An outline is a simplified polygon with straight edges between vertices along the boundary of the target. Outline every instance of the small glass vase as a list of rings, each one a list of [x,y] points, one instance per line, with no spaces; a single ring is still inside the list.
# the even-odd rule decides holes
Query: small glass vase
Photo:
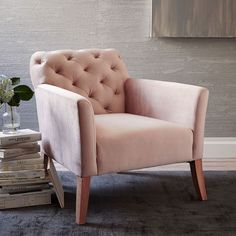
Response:
[[[6,104],[5,111],[5,113],[3,115],[3,133],[6,134],[13,134],[17,133],[20,127],[20,116],[15,106],[10,106]]]

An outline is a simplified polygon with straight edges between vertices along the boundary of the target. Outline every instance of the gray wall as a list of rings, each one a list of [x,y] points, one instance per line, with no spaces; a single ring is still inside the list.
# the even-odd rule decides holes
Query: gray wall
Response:
[[[95,47],[102,48],[114,47],[119,50],[126,62],[131,76],[139,78],[174,81],[205,86],[210,89],[210,97],[206,128],[206,136],[236,136],[236,39],[149,39],[151,4],[150,0],[53,0],[0,0],[0,72],[12,76],[16,75],[22,77],[25,83],[30,84],[28,64],[32,53],[38,50],[49,50],[70,48],[75,49]],[[38,128],[35,104],[35,100],[27,103],[22,103],[21,108],[22,127]]]

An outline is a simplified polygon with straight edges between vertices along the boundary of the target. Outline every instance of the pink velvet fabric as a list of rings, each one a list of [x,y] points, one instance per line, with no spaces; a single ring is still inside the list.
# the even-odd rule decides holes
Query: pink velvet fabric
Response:
[[[193,133],[191,129],[185,128],[180,125],[169,122],[147,117],[123,113],[112,113],[114,114],[95,115],[97,151],[97,165],[99,174],[122,171],[154,166],[167,164],[171,163],[191,161],[192,159],[192,155]]]
[[[82,176],[89,176],[97,174],[96,153],[95,127],[94,120],[94,113],[90,102],[85,98],[75,93],[50,85],[43,84],[38,86],[36,90],[36,98],[39,126],[42,136],[42,151],[50,157],[51,157],[72,171],[77,175]]]
[[[30,65],[31,69],[31,78],[35,88],[40,84],[44,83],[54,85],[82,95],[90,101],[93,107],[95,114],[100,114],[116,112],[125,112],[125,104],[124,83],[128,76],[126,68],[119,54],[116,50],[112,49],[98,50],[100,49],[91,49],[89,50],[63,50],[47,52],[37,52],[32,56]]]
[[[89,50],[70,50],[46,52],[37,52],[32,56],[30,66],[31,79],[36,90],[37,111],[43,140],[42,145],[43,151],[79,176],[90,176],[100,174],[166,164],[170,163],[190,161],[194,159],[199,159],[203,157],[203,143],[205,118],[208,96],[208,90],[200,87],[169,82],[128,79],[128,74],[124,64],[118,52],[113,49],[102,50],[96,49]]]
[[[170,82],[136,79],[131,79],[126,80],[125,86],[126,96],[126,112],[143,116],[151,117],[171,122],[182,125],[182,126],[193,130],[193,159],[201,159],[203,156],[203,144],[206,112],[208,100],[208,90],[205,88],[196,86]]]

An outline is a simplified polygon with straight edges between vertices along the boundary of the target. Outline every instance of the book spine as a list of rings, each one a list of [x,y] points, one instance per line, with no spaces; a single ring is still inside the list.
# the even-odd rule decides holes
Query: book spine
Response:
[[[45,179],[40,178],[24,179],[14,179],[0,180],[0,186],[20,185],[31,184],[37,184],[48,183],[50,181],[48,177],[44,178]]]
[[[40,205],[51,204],[51,195],[52,191],[48,191],[46,192],[43,191],[39,192],[35,192],[27,194],[27,193],[22,194],[18,194],[12,195],[14,196],[9,195],[5,197],[0,197],[0,209],[5,209],[22,207]]]
[[[21,143],[29,142],[33,142],[41,140],[41,134],[39,133],[35,133],[33,134],[26,135],[20,136],[15,136],[15,137],[13,136],[5,137],[0,139],[0,145],[2,146],[14,144]]]
[[[0,159],[0,163],[8,163],[14,161],[21,160],[30,159],[39,158],[41,156],[40,153],[35,153],[31,154],[27,154],[19,156],[14,157],[4,158]]]
[[[22,148],[26,149],[31,148],[37,148],[35,147],[40,146],[38,142],[29,142],[25,143],[20,143],[16,144],[6,145],[3,147],[0,148],[9,149]]]
[[[4,171],[0,172],[0,180],[3,179],[18,178],[22,179],[23,177],[23,179],[32,178],[44,178],[45,176],[45,170],[43,169],[39,169],[41,170],[35,170],[31,171],[27,170],[17,171]]]
[[[40,147],[39,145],[33,148],[23,148],[7,149],[1,149],[0,152],[0,158],[7,158],[20,156],[30,154],[38,153],[40,151]]]
[[[0,168],[9,167],[14,167],[16,166],[20,168],[20,167],[24,167],[26,165],[43,164],[44,162],[44,158],[39,155],[40,154],[35,155],[33,154],[31,157],[34,155],[34,157],[35,158],[33,158],[18,160],[2,162],[0,162]]]
[[[50,188],[49,184],[45,183],[47,184],[41,184],[21,185],[5,186],[0,187],[0,194],[13,193],[25,192],[30,191],[35,191],[39,190],[37,191],[44,189],[48,189]]]
[[[51,181],[54,187],[55,192],[58,199],[59,203],[62,209],[63,207],[64,209],[64,191],[62,185],[58,176],[53,162],[52,159],[49,159],[47,164],[47,171],[49,178]]]
[[[34,165],[15,166],[10,166],[0,167],[0,171],[11,171],[26,170],[33,170],[42,169],[44,168],[44,164],[36,164]]]

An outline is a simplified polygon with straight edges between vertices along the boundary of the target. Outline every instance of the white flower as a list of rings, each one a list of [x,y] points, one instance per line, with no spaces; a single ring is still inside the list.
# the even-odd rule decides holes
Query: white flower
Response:
[[[14,94],[14,91],[12,89],[12,83],[11,79],[10,79],[3,75],[0,75],[0,104],[4,103],[8,103],[10,101]]]

